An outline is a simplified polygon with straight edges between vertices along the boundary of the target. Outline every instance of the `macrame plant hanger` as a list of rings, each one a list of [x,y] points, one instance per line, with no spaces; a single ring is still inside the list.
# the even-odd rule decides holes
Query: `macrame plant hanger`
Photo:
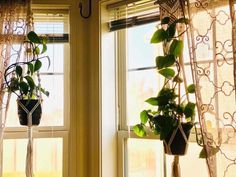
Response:
[[[42,95],[39,89],[41,89],[41,83],[40,74],[38,70],[37,72],[38,86],[38,90],[36,90],[36,94],[38,98],[37,102],[30,111],[18,100],[17,101],[20,107],[24,110],[27,115],[27,132],[28,140],[27,151],[26,160],[25,173],[26,177],[34,177],[33,170],[33,144],[33,124],[32,117],[34,112],[37,108],[37,107],[41,105],[42,101]],[[31,9],[31,0],[29,2],[28,10],[28,14],[30,14],[28,17],[28,23],[29,23],[27,27],[28,27],[27,32],[31,31],[33,27],[33,17]],[[27,57],[31,58],[31,57],[27,55]],[[28,62],[30,62],[29,60]]]
[[[185,17],[185,9],[184,0],[156,0],[155,3],[155,4],[159,4],[160,10],[160,18],[161,20],[166,17],[170,17],[170,20],[173,21],[181,17]],[[172,165],[172,169],[171,176],[174,177],[181,177],[179,161],[179,156],[175,154],[174,159]],[[184,141],[188,143],[187,137],[186,136],[183,130],[181,123],[180,122],[177,128],[173,133],[171,136],[172,140],[176,134],[179,130],[184,139]],[[187,83],[185,73],[183,60],[182,56],[180,57],[179,58],[179,62],[181,66],[181,70],[183,77],[185,88],[186,90],[187,86]],[[167,149],[166,149],[169,154],[173,154],[172,153],[170,149],[170,146],[172,142],[171,139],[168,144],[164,141],[164,142],[166,145]],[[183,33],[184,27],[185,26],[180,25],[179,26],[177,29],[177,30],[179,34]],[[188,100],[189,98],[187,93],[187,95],[186,94]],[[180,91],[180,85],[179,87],[179,93]],[[183,38],[181,35],[180,38]]]

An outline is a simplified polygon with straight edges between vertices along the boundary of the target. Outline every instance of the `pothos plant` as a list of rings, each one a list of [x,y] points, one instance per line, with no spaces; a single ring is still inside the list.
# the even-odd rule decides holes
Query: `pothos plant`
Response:
[[[44,59],[45,57],[48,61],[48,62],[50,66],[50,61],[48,56],[45,56],[41,57],[40,55],[45,53],[47,50],[47,44],[46,46],[47,41],[46,37],[40,37],[33,31],[32,31],[27,34],[27,38],[24,42],[24,46],[26,47],[26,53],[25,57],[26,57],[28,61],[21,62],[17,62],[12,64],[6,69],[5,74],[5,79],[7,90],[8,92],[12,92],[16,94],[19,100],[20,99],[35,99],[39,98],[39,94],[42,93],[46,95],[47,96],[49,96],[49,92],[42,88],[40,84],[36,84],[37,80],[37,75],[39,71],[42,66],[42,62],[40,60]]]
[[[177,127],[181,123],[187,131],[191,131],[190,130],[193,126],[195,114],[195,103],[191,102],[187,99],[187,94],[191,94],[195,92],[195,88],[194,84],[189,85],[185,87],[184,91],[180,92],[180,85],[183,84],[183,73],[182,66],[180,63],[180,57],[183,51],[183,42],[179,37],[185,33],[177,34],[177,25],[188,25],[188,19],[184,18],[180,18],[173,21],[168,17],[165,17],[161,22],[161,28],[157,29],[153,35],[151,39],[151,43],[162,43],[163,47],[163,51],[164,55],[156,57],[156,67],[158,74],[164,78],[164,83],[157,95],[157,96],[149,98],[145,101],[149,104],[153,106],[153,109],[147,110],[143,110],[140,114],[140,118],[141,122],[133,127],[134,133],[141,137],[146,136],[146,128],[147,124],[148,124],[152,132],[157,135],[160,135],[160,139],[163,140],[173,132]],[[180,93],[184,93],[181,96]]]

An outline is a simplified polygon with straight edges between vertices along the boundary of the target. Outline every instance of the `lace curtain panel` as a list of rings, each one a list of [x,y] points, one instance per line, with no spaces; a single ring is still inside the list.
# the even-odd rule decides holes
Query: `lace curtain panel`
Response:
[[[30,8],[30,0],[2,0],[0,3],[0,78],[1,90],[0,95],[1,107],[1,111],[0,124],[1,122],[0,131],[0,149],[2,147],[4,130],[6,122],[8,106],[9,104],[10,94],[7,93],[4,87],[4,73],[6,68],[12,63],[22,60],[24,54],[23,50],[24,46],[22,44],[28,31],[29,31],[32,25],[31,15]],[[2,164],[0,164],[0,168],[2,168]],[[0,154],[2,154],[2,149],[1,149]],[[0,172],[2,172],[2,169],[0,169]]]
[[[229,177],[236,174],[236,168],[235,164],[236,154],[234,153],[235,149],[236,117],[235,86],[235,65],[234,52],[235,42],[234,38],[235,33],[231,33],[236,29],[231,26],[235,24],[234,13],[234,6],[232,2],[225,0],[195,0],[188,3],[189,17],[192,23],[190,25],[191,29],[188,37],[189,41],[190,57],[195,84],[197,85],[197,100],[199,121],[203,138],[203,144],[206,150],[207,156],[207,162],[209,169],[209,176],[214,177]],[[217,151],[218,153],[214,155]]]
[[[184,54],[184,61],[190,62],[192,74],[187,80],[196,84],[196,101],[198,109],[198,114],[203,145],[207,156],[206,160],[209,171],[209,176],[214,177],[230,177],[236,175],[236,155],[235,151],[236,145],[236,98],[235,94],[236,72],[236,27],[235,6],[233,0],[192,0],[188,1],[182,0],[158,0],[156,1],[160,6],[161,19],[169,15],[172,19],[185,16],[191,20],[186,37],[185,44],[190,52],[185,51],[188,55]],[[172,176],[179,177],[178,167],[172,169]],[[178,158],[175,158],[173,165],[178,164]],[[173,175],[174,170],[178,172]]]

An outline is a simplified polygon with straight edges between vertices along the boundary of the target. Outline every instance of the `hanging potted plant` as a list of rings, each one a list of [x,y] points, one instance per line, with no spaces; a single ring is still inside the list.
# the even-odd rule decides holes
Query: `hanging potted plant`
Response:
[[[145,136],[147,135],[146,131],[147,127],[146,124],[148,124],[152,132],[157,135],[160,135],[160,140],[163,140],[163,142],[165,153],[173,155],[183,155],[186,153],[188,137],[193,126],[195,114],[195,103],[190,102],[187,95],[195,92],[195,87],[193,84],[184,87],[184,91],[181,90],[181,84],[184,84],[183,80],[184,76],[182,66],[180,61],[180,57],[183,51],[183,41],[179,39],[180,35],[176,36],[176,29],[177,25],[183,24],[187,24],[188,20],[184,18],[176,19],[178,20],[171,21],[169,17],[165,17],[161,22],[161,28],[156,31],[153,35],[151,39],[151,43],[162,43],[163,47],[163,51],[164,55],[156,57],[156,67],[159,75],[164,78],[164,83],[158,93],[156,97],[147,98],[146,102],[153,106],[155,108],[151,110],[143,110],[140,114],[141,123],[134,126],[133,129],[134,133],[141,137]]]
[[[19,120],[21,125],[30,126],[34,126],[39,125],[41,117],[42,111],[41,103],[42,99],[41,95],[42,93],[49,97],[49,92],[42,88],[41,85],[39,75],[39,71],[42,66],[42,62],[40,60],[47,58],[50,66],[50,61],[48,56],[41,57],[41,54],[45,53],[47,49],[46,42],[46,38],[40,37],[33,31],[32,31],[27,34],[27,39],[24,43],[25,48],[25,56],[27,61],[23,62],[17,62],[10,65],[5,71],[4,75],[6,86],[7,91],[13,93],[17,95],[17,103]]]

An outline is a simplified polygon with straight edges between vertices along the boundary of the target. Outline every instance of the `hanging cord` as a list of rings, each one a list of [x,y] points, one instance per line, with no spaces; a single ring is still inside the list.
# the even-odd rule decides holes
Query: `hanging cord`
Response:
[[[41,103],[41,100],[38,100],[38,101],[30,111],[18,100],[17,101],[19,105],[27,114],[28,136],[28,141],[27,150],[26,163],[25,174],[26,172],[26,177],[34,177],[33,172],[33,136],[32,119],[32,115],[37,108]]]
[[[89,1],[89,8],[88,15],[84,15],[83,12],[83,5],[82,0],[79,4],[80,12],[81,17],[85,19],[89,18],[91,16],[92,12],[92,1],[91,0],[87,0]]]

